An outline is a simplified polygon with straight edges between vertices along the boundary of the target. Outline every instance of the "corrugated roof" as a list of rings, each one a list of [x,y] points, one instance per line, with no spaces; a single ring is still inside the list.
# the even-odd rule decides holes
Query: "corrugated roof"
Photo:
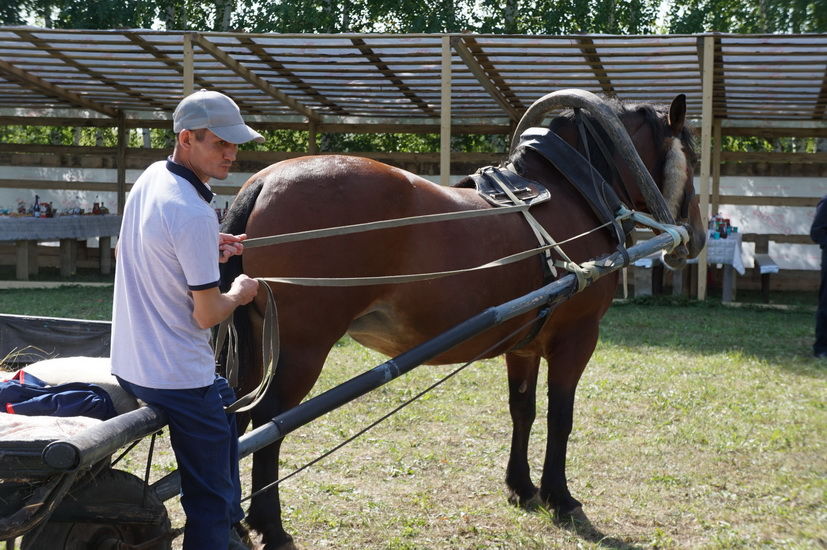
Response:
[[[438,122],[441,108],[442,38],[448,36],[452,45],[452,118],[457,125],[506,125],[537,98],[559,88],[581,88],[631,101],[667,102],[677,93],[686,93],[690,117],[701,117],[703,35],[610,36],[606,35],[544,36],[469,35],[304,35],[162,32],[145,30],[75,31],[0,26],[0,112],[6,116],[78,116],[96,112],[108,117],[168,119],[183,93],[185,34],[192,36],[194,87],[216,89],[231,95],[253,121],[297,124],[313,118],[322,123],[347,123],[351,121],[409,123]],[[721,119],[824,121],[827,104],[827,35],[715,35],[714,114]]]

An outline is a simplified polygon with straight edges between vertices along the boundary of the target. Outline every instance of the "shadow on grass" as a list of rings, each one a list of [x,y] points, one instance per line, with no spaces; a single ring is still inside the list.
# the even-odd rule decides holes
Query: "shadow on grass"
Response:
[[[814,332],[814,314],[812,309],[794,305],[785,310],[765,309],[758,306],[728,307],[714,301],[701,302],[669,297],[653,297],[612,305],[601,323],[601,345],[635,348],[664,348],[664,354],[674,350],[699,355],[713,355],[723,353],[734,353],[743,357],[775,362],[789,369],[804,372],[818,366],[810,353]]]
[[[598,545],[603,548],[621,550],[642,550],[643,546],[636,545],[612,536],[607,535],[594,526],[583,511],[579,509],[566,519],[554,519],[552,520],[555,525],[572,533],[585,541]]]

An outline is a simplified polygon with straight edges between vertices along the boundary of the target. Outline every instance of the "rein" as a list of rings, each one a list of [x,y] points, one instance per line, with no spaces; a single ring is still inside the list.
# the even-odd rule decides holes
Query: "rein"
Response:
[[[267,290],[267,302],[262,327],[262,363],[264,371],[258,387],[224,408],[229,413],[236,413],[245,412],[255,407],[265,395],[274,377],[280,351],[278,320],[276,302],[271,288],[268,284],[259,285]],[[225,375],[231,387],[237,387],[239,374],[238,349],[238,340],[232,314],[220,323],[216,335],[214,347],[215,358],[218,365],[219,356],[226,339],[228,346],[226,360]]]

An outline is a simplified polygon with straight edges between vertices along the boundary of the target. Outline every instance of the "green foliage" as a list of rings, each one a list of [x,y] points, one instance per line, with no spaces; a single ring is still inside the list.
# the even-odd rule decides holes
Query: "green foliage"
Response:
[[[724,136],[722,140],[722,149],[725,151],[748,152],[787,152],[810,153],[816,152],[816,138],[777,138],[769,139],[757,137],[738,137]]]
[[[670,32],[677,33],[722,32],[749,33],[790,33],[823,32],[827,31],[827,0],[686,0],[672,3],[668,13],[668,27]]]

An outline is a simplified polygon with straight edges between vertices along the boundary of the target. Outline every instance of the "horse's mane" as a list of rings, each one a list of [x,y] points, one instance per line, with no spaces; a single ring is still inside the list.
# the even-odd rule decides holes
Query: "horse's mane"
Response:
[[[626,103],[616,98],[603,98],[603,102],[620,118],[625,114],[636,112],[641,115],[651,131],[656,143],[665,143],[666,138],[671,137],[670,131],[667,123],[669,106],[644,103]],[[598,146],[593,140],[589,140],[589,156],[591,162],[607,182],[612,180],[612,168],[604,157]],[[573,110],[567,108],[551,120],[549,128],[557,133],[561,133],[565,130],[575,131],[575,114]],[[695,166],[697,159],[692,128],[686,122],[679,137],[683,145],[683,150],[690,165]],[[615,149],[599,122],[586,111],[581,112],[592,124],[609,150],[610,155],[614,153]],[[510,160],[520,171],[523,151],[517,151]]]

